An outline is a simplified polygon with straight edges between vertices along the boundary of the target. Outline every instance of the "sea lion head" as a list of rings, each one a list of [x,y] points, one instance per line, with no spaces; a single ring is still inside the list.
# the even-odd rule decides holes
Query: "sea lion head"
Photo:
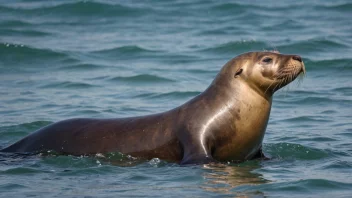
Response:
[[[281,54],[277,52],[249,52],[238,56],[228,62],[223,68],[220,73],[220,78],[226,77],[227,79],[232,78],[231,82],[239,81],[243,81],[249,85],[255,90],[259,92],[263,95],[271,96],[274,92],[283,87],[294,80],[298,75],[305,72],[305,67],[301,57],[297,55],[289,55]]]

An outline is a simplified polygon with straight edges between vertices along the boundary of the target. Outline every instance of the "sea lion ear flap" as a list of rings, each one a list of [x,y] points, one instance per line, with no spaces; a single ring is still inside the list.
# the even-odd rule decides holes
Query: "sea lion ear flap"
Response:
[[[239,76],[237,75],[240,75],[242,73],[243,69],[241,68],[239,68],[236,72],[234,76],[235,78]]]

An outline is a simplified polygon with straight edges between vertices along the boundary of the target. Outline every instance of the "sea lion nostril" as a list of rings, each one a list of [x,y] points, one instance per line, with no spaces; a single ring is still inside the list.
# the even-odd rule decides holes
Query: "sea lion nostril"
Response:
[[[302,62],[302,58],[300,56],[296,55],[295,55],[291,58],[300,62]]]

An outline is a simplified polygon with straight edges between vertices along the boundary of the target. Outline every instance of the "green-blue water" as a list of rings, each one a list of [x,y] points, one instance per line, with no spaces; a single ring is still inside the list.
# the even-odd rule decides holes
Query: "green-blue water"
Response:
[[[282,53],[302,55],[308,73],[302,81],[297,80],[275,94],[271,115],[264,141],[264,152],[273,158],[268,161],[256,161],[220,166],[181,166],[154,159],[148,162],[135,163],[135,159],[118,156],[111,156],[123,162],[115,164],[99,157],[47,156],[21,156],[0,154],[0,197],[24,197],[28,196],[49,197],[208,197],[212,196],[287,197],[352,197],[352,2],[347,0],[327,1],[322,0],[308,1],[225,1],[189,1],[185,0],[163,1],[152,0],[142,1],[123,0],[119,1],[98,0],[94,1],[1,1],[0,3],[0,147],[4,147],[43,126],[64,119],[78,117],[107,118],[143,115],[164,111],[180,105],[201,92],[208,86],[223,64],[236,55],[249,51],[278,50]]]

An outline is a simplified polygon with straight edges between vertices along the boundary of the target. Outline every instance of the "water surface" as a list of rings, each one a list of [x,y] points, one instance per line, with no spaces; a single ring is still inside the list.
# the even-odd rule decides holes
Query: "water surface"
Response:
[[[297,80],[275,94],[271,115],[264,141],[264,152],[274,159],[267,161],[255,161],[219,166],[181,166],[156,159],[140,162],[125,156],[112,156],[118,164],[100,157],[49,156],[21,156],[10,154],[0,154],[0,194],[4,197],[24,197],[28,196],[47,197],[128,197],[132,196],[153,197],[221,197],[225,196],[274,197],[350,197],[352,193],[352,79],[352,27],[350,23],[352,16],[352,2],[345,0],[329,1],[254,1],[250,3],[241,1],[188,1],[184,0],[162,1],[153,0],[132,2],[125,0],[117,2],[100,0],[94,1],[0,1],[0,147],[4,147],[39,128],[60,120],[78,117],[101,118],[123,117],[149,114],[164,111],[180,105],[203,91],[211,82],[221,67],[231,58],[248,51],[277,50],[286,54],[297,54],[303,57],[308,73],[302,81]]]

